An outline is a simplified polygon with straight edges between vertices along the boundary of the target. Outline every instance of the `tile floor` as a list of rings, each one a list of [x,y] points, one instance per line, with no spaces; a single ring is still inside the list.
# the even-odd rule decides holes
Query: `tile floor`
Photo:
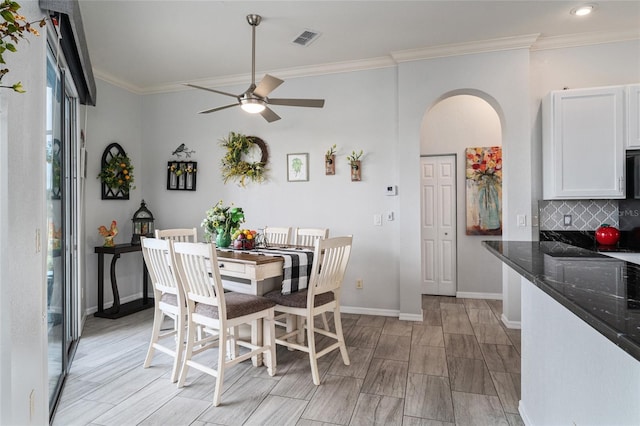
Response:
[[[423,296],[424,322],[408,322],[389,317],[343,314],[343,324],[351,361],[351,366],[344,366],[337,351],[322,358],[319,364],[322,380],[321,386],[313,386],[307,355],[278,347],[278,371],[276,377],[269,377],[265,368],[255,368],[247,361],[232,368],[226,373],[221,407],[211,406],[214,382],[212,377],[190,369],[185,388],[179,389],[168,381],[172,360],[157,351],[151,368],[142,368],[151,328],[152,311],[148,310],[117,320],[89,317],[52,425],[301,425],[523,425],[517,409],[520,393],[520,331],[505,329],[500,320],[501,301]],[[211,351],[198,356],[209,358],[214,365],[215,354]]]

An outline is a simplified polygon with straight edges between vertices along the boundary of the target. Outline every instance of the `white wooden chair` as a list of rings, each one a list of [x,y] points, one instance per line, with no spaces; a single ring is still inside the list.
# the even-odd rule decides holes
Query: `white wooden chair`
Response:
[[[187,299],[188,325],[186,350],[178,383],[178,387],[184,386],[189,366],[216,377],[216,383],[213,398],[213,405],[218,406],[220,402],[225,371],[228,367],[263,353],[270,377],[276,374],[276,354],[274,322],[274,302],[262,297],[247,294],[231,292],[225,293],[223,289],[217,259],[215,244],[205,244],[172,242],[173,262],[176,268]],[[252,328],[256,328],[261,319],[263,327],[263,342],[257,341],[257,333],[252,332],[252,342],[236,338],[234,343],[229,330],[242,324],[250,324]],[[192,359],[193,355],[214,347],[218,348],[217,370]],[[246,353],[233,357],[227,357],[227,342],[231,342],[250,350]],[[203,327],[206,337],[196,338],[197,326]]]
[[[307,340],[307,344],[299,341],[289,341],[290,338],[298,336],[300,329],[288,331],[276,339],[276,343],[290,348],[307,352],[310,360],[313,382],[316,386],[320,384],[317,359],[339,348],[345,365],[349,366],[350,362],[343,335],[340,312],[340,290],[351,251],[352,237],[346,236],[315,241],[314,258],[309,286],[307,290],[284,295],[278,290],[267,293],[265,297],[276,302],[276,311],[304,318]],[[335,333],[325,329],[315,328],[314,317],[332,310],[335,329]],[[316,333],[332,338],[334,342],[320,351],[316,351],[315,342]],[[297,320],[298,328],[302,322]]]
[[[141,237],[142,253],[151,279],[154,295],[154,317],[151,340],[143,366],[147,369],[150,365],[156,349],[173,357],[174,359],[171,377],[172,383],[177,381],[184,345],[184,336],[186,312],[186,303],[184,294],[173,269],[170,264],[170,242],[165,240]],[[173,330],[168,332],[162,330],[161,328],[166,316],[172,318],[174,322]],[[170,346],[166,346],[159,341],[172,337],[174,344]]]
[[[296,228],[293,237],[293,245],[306,246],[313,247],[317,239],[324,239],[328,238],[329,234],[329,228]]]
[[[184,228],[166,229],[162,230],[156,229],[155,232],[155,238],[172,240],[178,242],[197,242],[197,230],[194,226],[194,228]]]
[[[272,245],[286,245],[290,244],[292,228],[290,227],[265,227],[264,231],[264,235],[267,246]]]

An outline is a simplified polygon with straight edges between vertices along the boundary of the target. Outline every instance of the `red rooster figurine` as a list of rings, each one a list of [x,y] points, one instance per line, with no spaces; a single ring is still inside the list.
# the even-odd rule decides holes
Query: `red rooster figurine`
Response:
[[[98,229],[100,235],[104,237],[104,242],[103,247],[113,247],[114,243],[113,238],[118,234],[117,223],[114,219],[109,230],[104,226],[100,226]]]

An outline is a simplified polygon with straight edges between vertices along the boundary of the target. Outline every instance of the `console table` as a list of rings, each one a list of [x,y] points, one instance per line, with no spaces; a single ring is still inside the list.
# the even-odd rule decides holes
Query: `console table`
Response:
[[[143,259],[143,285],[142,298],[121,305],[116,276],[116,262],[120,257],[121,254],[138,252],[142,252],[142,246],[138,244],[124,243],[126,244],[117,244],[113,247],[95,246],[94,252],[98,254],[98,310],[93,316],[105,318],[115,319],[149,308],[154,306],[154,299],[148,296],[148,273]],[[110,267],[110,278],[113,297],[113,306],[104,310],[104,254],[109,254],[113,255]]]

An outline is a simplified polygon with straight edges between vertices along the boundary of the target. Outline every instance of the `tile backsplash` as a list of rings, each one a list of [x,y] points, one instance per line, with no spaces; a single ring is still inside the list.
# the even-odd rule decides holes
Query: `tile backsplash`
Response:
[[[539,202],[539,229],[542,231],[548,230],[559,231],[593,231],[598,228],[601,224],[605,223],[618,228],[620,224],[619,204],[618,200],[544,200]],[[632,219],[639,224],[634,226],[640,226],[640,214],[636,216],[628,216],[627,219]],[[564,221],[565,215],[571,215],[571,225],[565,226]],[[640,204],[639,209],[635,211],[640,213]]]

